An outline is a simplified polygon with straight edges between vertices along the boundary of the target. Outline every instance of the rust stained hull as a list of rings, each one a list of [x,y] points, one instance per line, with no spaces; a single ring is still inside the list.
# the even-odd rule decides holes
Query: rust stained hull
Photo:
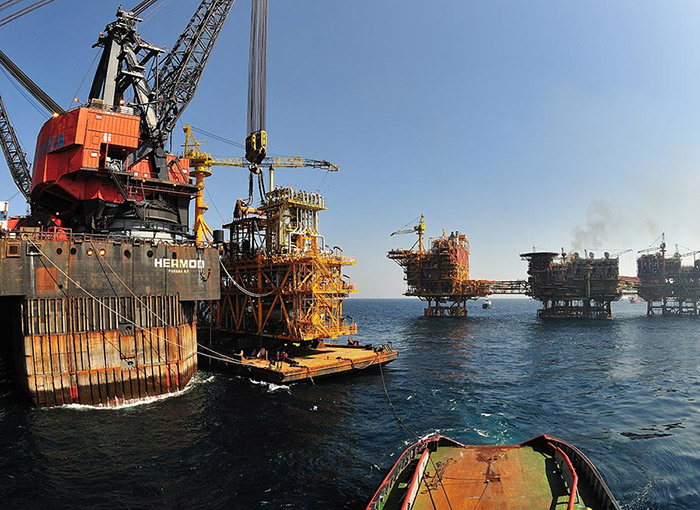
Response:
[[[120,335],[118,330],[83,333],[25,336],[24,341],[23,367],[26,373],[20,378],[34,404],[40,406],[51,406],[75,404],[115,406],[182,390],[197,370],[196,342],[192,325],[183,325],[177,328],[153,328],[130,336]],[[166,339],[180,339],[177,343],[171,343]],[[123,355],[126,350],[134,354]]]
[[[6,235],[0,239],[0,307],[11,332],[0,341],[2,350],[13,355],[17,374],[33,403],[38,406],[73,404],[112,406],[181,391],[197,370],[196,300],[219,298],[218,253],[213,249],[200,249],[189,243],[153,243],[133,240],[32,232]]]

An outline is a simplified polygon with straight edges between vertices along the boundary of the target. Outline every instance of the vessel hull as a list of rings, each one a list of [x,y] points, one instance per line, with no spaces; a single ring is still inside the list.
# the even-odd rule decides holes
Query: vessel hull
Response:
[[[197,370],[196,301],[219,298],[218,252],[211,248],[198,248],[192,243],[147,242],[124,238],[72,235],[68,233],[34,231],[19,233],[7,233],[0,241],[0,304],[8,330],[0,342],[4,353],[13,357],[18,379],[36,406],[51,406],[69,404],[113,406],[182,391]]]

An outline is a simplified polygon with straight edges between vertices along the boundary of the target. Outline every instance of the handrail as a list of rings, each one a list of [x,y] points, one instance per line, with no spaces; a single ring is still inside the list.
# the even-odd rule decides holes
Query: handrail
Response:
[[[401,510],[409,510],[413,504],[423,477],[430,453],[428,448],[426,447],[423,451],[419,460],[418,465],[413,475],[407,490]]]
[[[568,469],[570,473],[571,477],[569,500],[567,510],[573,510],[577,494],[578,480],[578,476],[569,457],[562,449],[550,442],[548,442],[555,452],[555,462],[557,459],[557,452],[561,457],[561,459]]]
[[[2,233],[3,237],[11,239],[29,239],[43,241],[63,241],[80,243],[84,243],[92,241],[97,242],[108,242],[158,245],[162,244],[188,246],[196,246],[196,241],[185,239],[153,239],[122,235],[106,234],[96,234],[74,233],[71,228],[54,227],[50,227],[45,230],[36,230],[26,229],[7,231]]]
[[[384,499],[402,472],[416,456],[421,449],[427,449],[427,441],[424,443],[415,443],[407,448],[399,457],[384,479],[367,507],[367,510],[379,510]]]

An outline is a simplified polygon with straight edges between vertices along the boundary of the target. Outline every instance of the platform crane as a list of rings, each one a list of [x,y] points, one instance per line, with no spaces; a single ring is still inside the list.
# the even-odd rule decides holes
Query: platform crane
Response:
[[[409,229],[405,229],[396,231],[391,233],[390,236],[417,233],[418,237],[419,252],[422,253],[424,250],[423,241],[423,237],[425,229],[424,216],[422,213],[418,224]]]
[[[629,248],[631,249],[627,249],[613,253],[610,256],[613,258],[620,258],[620,256],[633,251],[633,249]]]
[[[700,250],[693,250],[686,252],[677,254],[680,259],[691,256],[693,256],[693,260],[695,261],[696,260],[696,256],[699,252],[700,254]]]
[[[190,175],[194,177],[198,190],[195,200],[195,216],[194,227],[196,239],[198,243],[211,240],[212,232],[203,217],[209,207],[204,202],[204,182],[206,178],[212,175],[211,166],[251,168],[251,179],[258,166],[269,167],[269,190],[274,189],[274,168],[312,168],[324,170],[330,172],[337,172],[339,167],[325,160],[320,160],[297,157],[264,157],[254,164],[242,157],[221,159],[213,158],[211,154],[202,152],[200,148],[201,142],[194,137],[191,126],[187,124],[183,129],[185,136],[184,157],[189,160],[191,168]]]
[[[651,246],[647,248],[638,251],[637,254],[641,254],[661,251],[662,259],[665,258],[666,248],[665,237],[665,233],[662,233],[657,240],[660,238],[661,242],[659,246]],[[655,240],[652,244],[653,244],[657,241]]]

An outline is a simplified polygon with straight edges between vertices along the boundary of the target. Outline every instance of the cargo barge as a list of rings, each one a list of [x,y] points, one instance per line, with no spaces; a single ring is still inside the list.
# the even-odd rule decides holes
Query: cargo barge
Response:
[[[314,346],[282,346],[281,350],[270,352],[263,348],[250,350],[249,355],[228,351],[226,345],[216,347],[216,351],[228,357],[228,359],[206,359],[210,366],[220,368],[254,380],[283,384],[305,381],[313,382],[319,378],[360,371],[387,364],[397,358],[398,352],[389,345],[381,345],[375,348],[372,344],[360,345],[351,342],[347,344],[316,342]]]

